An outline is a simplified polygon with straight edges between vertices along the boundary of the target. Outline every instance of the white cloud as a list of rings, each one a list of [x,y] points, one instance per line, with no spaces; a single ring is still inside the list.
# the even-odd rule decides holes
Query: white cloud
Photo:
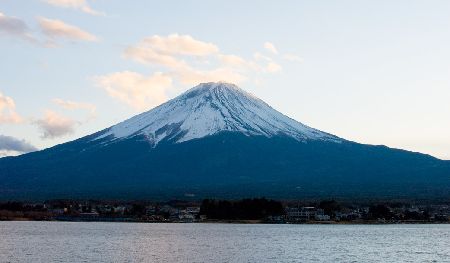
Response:
[[[234,55],[229,55],[219,54],[218,57],[222,65],[226,66],[235,67],[245,68],[246,67],[252,66],[252,64],[248,62],[244,59],[238,56]]]
[[[99,12],[92,9],[86,0],[42,0],[45,2],[51,5],[64,8],[69,8],[79,10],[88,14],[95,15],[104,15],[104,13]]]
[[[294,62],[298,62],[301,63],[303,62],[303,58],[300,57],[296,55],[292,54],[285,54],[284,56],[283,54],[283,59]]]
[[[145,38],[140,42],[136,46],[149,51],[153,51],[160,54],[171,55],[205,56],[210,55],[219,52],[219,48],[215,45],[211,43],[200,41],[195,39],[191,36],[187,35],[171,34],[166,37],[157,35]]]
[[[123,54],[124,58],[155,67],[162,71],[151,76],[145,76],[135,72],[127,71],[113,73],[108,75],[95,77],[96,84],[104,89],[110,96],[119,100],[138,110],[144,110],[167,101],[167,94],[173,92],[173,83],[192,86],[204,82],[212,82],[223,81],[239,84],[253,78],[259,74],[274,73],[281,70],[281,66],[269,57],[257,53],[252,59],[247,60],[237,55],[221,53],[219,47],[215,44],[198,40],[188,35],[171,34],[167,36],[154,35],[146,38],[134,45],[127,47]]]
[[[217,46],[211,43],[199,41],[188,35],[183,35],[173,34],[166,37],[155,35],[144,39],[135,45],[129,47],[124,51],[124,57],[129,58],[141,63],[161,65],[172,69],[177,68],[184,68],[189,67],[182,57],[186,56],[203,57],[218,53],[219,50]]]
[[[14,100],[10,97],[6,96],[1,93],[0,94],[0,124],[9,123],[18,123],[22,121],[22,119],[20,115],[15,111],[16,106]]]
[[[128,47],[124,53],[125,58],[129,58],[141,63],[164,67],[169,71],[164,74],[164,80],[166,84],[170,82],[169,87],[173,78],[184,84],[191,85],[201,82],[225,80],[231,82],[239,82],[246,78],[241,74],[230,67],[242,67],[247,66],[245,60],[235,55],[224,55],[219,53],[219,48],[214,44],[197,40],[188,35],[183,35],[173,34],[166,37],[156,35],[146,38],[135,45]],[[197,68],[192,66],[200,61],[210,65],[212,60],[219,61],[219,64],[215,65],[211,68]],[[146,105],[143,103],[137,103],[134,98],[132,104],[129,100],[121,99],[131,105]],[[162,96],[152,95],[157,97],[156,101],[163,102]],[[159,95],[163,94],[159,91]]]
[[[265,42],[264,44],[264,48],[268,50],[269,51],[274,54],[278,54],[278,51],[274,45],[274,44],[269,42]]]
[[[98,39],[97,37],[75,26],[70,25],[63,22],[63,21],[45,18],[43,17],[39,17],[38,20],[39,25],[44,35],[45,35],[52,40],[57,39],[77,40],[86,41],[97,41]]]
[[[70,118],[66,117],[55,112],[47,109],[43,118],[32,122],[39,127],[42,132],[42,139],[52,139],[65,136],[74,133],[75,127],[78,123],[74,120]]]
[[[273,73],[278,72],[282,70],[282,67],[278,64],[274,62],[269,62],[264,69],[266,72]]]
[[[206,81],[225,81],[238,83],[249,78],[247,76],[256,73],[273,73],[281,70],[281,66],[276,63],[271,59],[260,54],[252,60],[246,60],[236,55],[220,53],[218,46],[212,43],[197,40],[188,35],[183,35],[173,34],[166,37],[156,35],[146,38],[135,45],[128,47],[124,52],[124,57],[134,60],[138,62],[155,66],[162,66],[169,70],[166,74],[178,80],[184,84],[195,84]],[[266,58],[260,63],[262,57]]]
[[[39,150],[37,148],[24,140],[21,140],[11,136],[0,135],[0,157],[14,155],[35,151]]]
[[[14,37],[16,37],[24,39],[32,42],[36,41],[31,32],[31,31],[26,23],[22,20],[18,18],[10,16],[6,16],[6,15],[0,12],[0,33]]]
[[[185,62],[176,58],[172,55],[170,55],[158,52],[155,50],[144,47],[138,46],[133,46],[126,49],[124,53],[124,58],[129,58],[141,63],[147,64],[151,64],[163,66],[170,68],[179,68],[187,66]]]
[[[282,58],[289,61],[302,63],[303,61],[303,59],[296,55],[287,53],[283,55],[282,54]],[[265,43],[264,44],[264,48],[271,52],[272,54],[277,55],[278,55],[278,51],[274,44],[270,43],[271,42],[267,42]],[[266,56],[262,55],[258,53],[255,53],[255,58],[258,59],[262,59],[267,61],[272,62],[272,59]],[[280,70],[276,69],[278,70],[274,70],[279,67],[274,67],[274,65],[267,65],[269,66],[267,67],[272,69],[268,71],[271,72],[275,72]],[[278,68],[281,69],[281,68],[282,67]]]
[[[273,61],[273,59],[267,56],[265,56],[257,52],[254,55],[254,59],[257,61],[265,63],[263,65],[259,64],[260,65],[262,65],[258,68],[263,72],[270,73],[275,73],[281,71],[282,69],[281,65],[280,65]]]
[[[255,52],[253,56],[255,60],[260,61],[269,61],[269,62],[273,60],[269,57],[261,54],[262,53],[256,52]]]
[[[88,111],[89,115],[88,120],[92,120],[92,119],[96,118],[96,106],[92,104],[88,103],[71,101],[69,100],[64,100],[59,98],[55,98],[54,100],[53,98],[53,102],[58,105],[65,109],[70,110],[84,110]]]
[[[96,117],[96,109],[95,105],[89,103],[77,102],[56,98],[51,101],[59,106],[64,109],[69,110],[84,110],[88,111],[89,115],[85,121],[79,121],[65,116],[52,110],[46,110],[44,116],[40,119],[35,120],[31,121],[31,124],[35,125],[40,129],[42,133],[41,138],[46,139],[53,139],[69,135],[74,133],[77,126],[82,124]]]
[[[72,110],[79,109],[83,109],[88,110],[95,113],[96,109],[95,105],[88,103],[80,102],[76,102],[68,100],[64,100],[59,98],[55,98],[54,100],[53,98],[53,102],[63,107],[63,108]]]
[[[38,25],[42,34],[40,34],[35,30],[31,30],[25,22],[18,18],[4,15],[3,13],[0,13],[0,34],[23,39],[39,46],[48,47],[53,47],[57,46],[55,40],[60,39],[84,41],[97,41],[98,39],[96,36],[77,27],[63,22],[63,21],[41,17],[37,18]]]
[[[105,90],[108,94],[108,95],[125,103],[137,110],[145,110],[158,105],[167,100],[167,90],[172,86],[172,79],[168,76],[162,73],[158,72],[148,77],[135,72],[127,71],[123,71],[102,76],[98,76],[94,78],[97,85]]]

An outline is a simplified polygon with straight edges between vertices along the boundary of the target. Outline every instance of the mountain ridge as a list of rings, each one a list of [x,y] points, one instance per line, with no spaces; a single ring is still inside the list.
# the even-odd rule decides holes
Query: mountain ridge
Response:
[[[160,106],[99,132],[48,149],[19,156],[0,159],[0,199],[44,199],[67,198],[130,199],[165,199],[193,197],[198,198],[208,197],[229,198],[264,196],[272,198],[404,198],[448,198],[450,191],[450,161],[443,161],[429,155],[381,146],[367,145],[349,141],[304,125],[278,112],[262,101],[229,84],[219,83],[207,83],[199,86]],[[193,132],[191,125],[200,126],[205,123],[209,124],[201,127]],[[253,108],[258,111],[252,116]],[[237,114],[242,114],[237,118],[232,118]],[[220,101],[226,106],[217,105]],[[223,101],[216,98],[228,98]],[[219,89],[218,93],[210,92]]]

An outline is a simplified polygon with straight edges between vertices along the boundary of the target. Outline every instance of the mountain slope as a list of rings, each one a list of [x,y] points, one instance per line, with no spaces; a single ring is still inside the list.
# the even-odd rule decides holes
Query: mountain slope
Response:
[[[276,198],[327,197],[374,198],[380,197],[425,198],[448,198],[450,190],[450,164],[427,155],[379,146],[364,145],[348,141],[301,124],[279,113],[263,102],[233,85],[222,83],[209,83],[201,85],[154,109],[92,135],[45,150],[20,156],[0,159],[0,197],[4,199],[13,198],[33,199],[38,198],[158,198],[162,199],[181,198],[186,194],[202,197],[225,197],[264,196]]]
[[[167,102],[149,111],[141,114],[112,127],[106,132],[95,139],[109,137],[113,140],[125,139],[137,135],[145,135],[148,141],[155,145],[162,140],[172,140],[179,142],[202,138],[223,131],[236,132],[251,136],[259,135],[269,137],[283,134],[299,140],[309,140],[342,141],[338,137],[316,130],[291,119],[275,110],[261,100],[232,84],[224,83],[205,83],[195,87],[178,97]]]

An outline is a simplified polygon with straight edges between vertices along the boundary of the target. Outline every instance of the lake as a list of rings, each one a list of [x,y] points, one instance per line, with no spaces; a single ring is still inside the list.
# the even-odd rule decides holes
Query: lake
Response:
[[[450,225],[279,225],[245,224],[167,224],[80,222],[0,222],[0,262],[7,262],[450,262]]]

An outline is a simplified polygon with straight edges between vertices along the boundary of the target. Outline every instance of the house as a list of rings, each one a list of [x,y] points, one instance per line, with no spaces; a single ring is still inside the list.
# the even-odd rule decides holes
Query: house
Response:
[[[328,221],[330,220],[330,216],[325,214],[323,209],[317,209],[315,215],[314,214],[314,219],[318,221]]]
[[[186,207],[186,212],[194,215],[198,215],[200,212],[200,207]]]
[[[302,208],[296,207],[298,208],[292,207],[287,207],[286,210],[286,214],[287,220],[292,221],[308,221],[315,217],[316,209],[313,207],[300,207]]]

